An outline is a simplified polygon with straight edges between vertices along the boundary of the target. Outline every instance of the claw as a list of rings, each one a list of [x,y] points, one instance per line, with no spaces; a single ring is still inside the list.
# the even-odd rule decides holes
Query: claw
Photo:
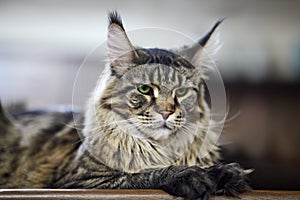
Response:
[[[242,175],[246,175],[250,174],[255,170],[253,169],[245,169],[247,170],[243,170]]]

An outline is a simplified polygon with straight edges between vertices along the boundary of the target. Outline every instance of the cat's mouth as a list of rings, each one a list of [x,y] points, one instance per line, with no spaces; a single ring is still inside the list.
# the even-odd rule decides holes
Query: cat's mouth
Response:
[[[168,123],[166,122],[168,121],[161,121],[159,122],[158,122],[152,125],[152,128],[155,129],[165,130],[169,130],[169,131],[174,129],[175,128]]]
[[[174,127],[170,124],[165,121],[161,121],[154,124],[151,125],[153,126],[148,126],[146,130],[140,130],[150,137],[155,140],[164,140],[170,137],[171,134],[174,133],[175,129],[175,127]]]
[[[172,128],[168,126],[166,122],[164,122],[162,126],[160,128],[171,130],[172,130]]]

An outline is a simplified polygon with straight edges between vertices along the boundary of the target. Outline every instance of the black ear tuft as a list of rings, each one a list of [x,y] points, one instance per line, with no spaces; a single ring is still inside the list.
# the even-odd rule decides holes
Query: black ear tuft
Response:
[[[112,11],[108,13],[109,26],[113,24],[117,24],[118,25],[124,30],[123,23],[122,24],[122,19],[119,13],[115,10],[116,11]]]
[[[210,38],[211,36],[219,25],[223,22],[225,18],[222,18],[218,20],[214,25],[210,31],[203,37],[198,41],[198,44],[203,47],[204,47]]]

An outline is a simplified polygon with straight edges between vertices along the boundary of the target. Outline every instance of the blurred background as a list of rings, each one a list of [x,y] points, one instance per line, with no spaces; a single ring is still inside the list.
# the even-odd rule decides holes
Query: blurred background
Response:
[[[218,28],[223,45],[217,57],[218,66],[224,79],[230,107],[229,118],[237,116],[227,122],[222,136],[222,140],[226,147],[225,154],[228,160],[239,161],[243,166],[257,169],[251,176],[252,186],[256,189],[300,190],[300,64],[300,0],[254,0],[250,1],[230,0],[224,1],[220,0],[202,1],[197,0],[183,1],[166,0],[162,1],[56,1],[41,1],[29,0],[25,1],[7,0],[0,0],[0,96],[3,104],[8,105],[12,103],[25,102],[29,109],[36,109],[62,105],[70,105],[72,101],[72,91],[77,71],[84,59],[92,49],[106,40],[107,26],[107,11],[118,9],[122,15],[125,27],[128,31],[146,27],[160,27],[175,30],[183,33],[196,40],[208,30],[217,19],[227,17],[226,21]],[[94,85],[95,67],[86,76],[86,89],[82,89],[76,106],[84,108],[84,103]]]

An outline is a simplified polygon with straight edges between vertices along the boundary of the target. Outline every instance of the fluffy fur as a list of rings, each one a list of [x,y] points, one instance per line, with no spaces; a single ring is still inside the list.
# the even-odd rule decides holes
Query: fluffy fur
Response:
[[[211,36],[221,21],[217,22],[213,28],[196,45],[178,50],[148,49],[134,47],[127,36],[120,17],[117,12],[111,12],[109,16],[108,39],[107,43],[108,51],[108,63],[88,103],[84,116],[78,113],[38,112],[27,112],[19,113],[11,117],[1,108],[0,113],[0,187],[5,188],[78,188],[141,189],[162,189],[173,195],[184,197],[188,199],[206,199],[215,194],[235,195],[249,189],[245,177],[248,172],[242,169],[236,164],[217,164],[219,157],[218,148],[215,144],[216,134],[208,129],[210,121],[210,110],[205,100],[203,63],[207,63],[204,59],[203,53],[210,43]],[[77,125],[83,123],[83,128]],[[75,115],[77,124],[73,120]],[[208,142],[204,143],[205,137]]]

